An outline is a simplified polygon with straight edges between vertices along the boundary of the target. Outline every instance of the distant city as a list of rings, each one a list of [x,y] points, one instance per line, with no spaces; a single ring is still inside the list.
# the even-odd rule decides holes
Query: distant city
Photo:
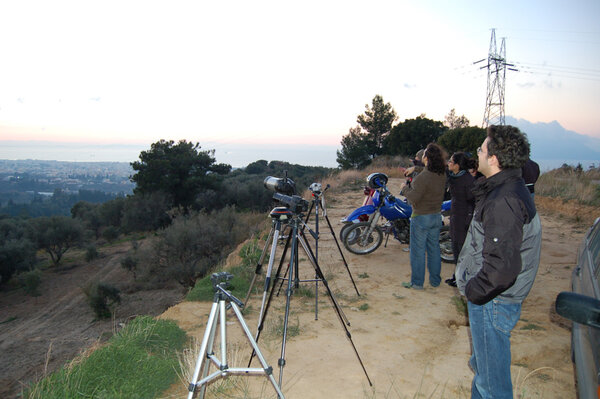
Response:
[[[30,160],[0,160],[0,193],[19,192],[29,192],[50,195],[57,189],[70,193],[75,193],[80,190],[99,191],[117,194],[131,194],[135,185],[129,180],[134,171],[129,163],[123,162],[74,162]]]

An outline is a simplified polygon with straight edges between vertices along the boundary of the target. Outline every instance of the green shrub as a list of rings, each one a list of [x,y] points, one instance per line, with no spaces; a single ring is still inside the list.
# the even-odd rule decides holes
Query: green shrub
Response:
[[[119,231],[117,227],[111,226],[107,226],[102,233],[102,237],[108,241],[108,242],[112,242],[116,240],[117,239],[119,235]]]
[[[133,274],[134,279],[136,279],[136,269],[138,264],[138,260],[133,256],[129,254],[125,257],[125,258],[121,260],[121,266]]]
[[[120,303],[120,291],[115,287],[107,283],[92,283],[84,288],[84,292],[87,298],[89,304],[98,319],[111,318],[112,310],[117,303]]]
[[[99,254],[95,245],[91,244],[93,245],[89,245],[86,249],[85,255],[85,259],[87,262],[91,262],[93,260],[98,258],[99,256]]]
[[[33,270],[24,272],[19,274],[18,279],[21,286],[28,295],[33,296],[40,296],[39,287],[41,283],[41,277],[42,273],[38,268]]]
[[[195,213],[177,216],[169,227],[159,232],[151,252],[138,267],[140,278],[156,285],[165,284],[169,281],[175,281],[187,288],[195,286],[197,280],[212,272],[231,252],[237,245],[256,234],[264,228],[264,215],[237,212],[233,207],[227,207],[221,210],[210,213]]]

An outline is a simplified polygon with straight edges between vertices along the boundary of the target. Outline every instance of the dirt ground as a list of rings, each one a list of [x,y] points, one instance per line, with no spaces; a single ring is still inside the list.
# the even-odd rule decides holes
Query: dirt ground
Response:
[[[349,268],[348,272],[326,224],[321,221],[318,260],[331,289],[349,322],[350,340],[322,286],[319,291],[318,320],[315,320],[315,299],[305,292],[314,290],[314,283],[308,282],[291,297],[289,330],[287,344],[283,348],[281,327],[285,309],[285,295],[273,298],[258,345],[278,381],[280,371],[278,360],[285,348],[282,389],[286,398],[470,398],[470,386],[473,375],[467,364],[471,352],[467,317],[459,307],[458,290],[443,284],[435,289],[426,283],[424,292],[406,289],[400,283],[411,280],[408,247],[393,239],[370,255],[358,256],[342,250]],[[575,398],[573,367],[570,358],[570,323],[555,313],[554,302],[558,293],[568,289],[577,249],[585,232],[593,220],[593,211],[579,209],[580,216],[573,218],[556,216],[556,210],[541,211],[543,228],[542,258],[535,284],[522,309],[522,315],[512,334],[512,374],[515,397],[530,398]],[[211,304],[185,302],[171,308],[160,317],[174,320],[191,335],[202,341]],[[275,397],[274,390],[265,377],[228,377],[212,385],[213,390],[231,389],[232,397]],[[233,348],[229,366],[246,367],[251,349],[232,313],[228,312],[228,349]],[[328,204],[328,216],[336,232],[341,228],[340,219],[363,201],[358,191],[346,193]],[[252,296],[248,302],[249,311],[244,318],[254,335],[257,327],[261,296]],[[300,250],[300,275],[307,280],[314,276],[314,269]],[[167,397],[185,397],[189,377],[172,389]],[[442,279],[449,278],[453,272],[453,265],[442,264]],[[390,179],[391,192],[397,192],[401,181]],[[350,275],[354,278],[360,297],[356,294]],[[210,397],[224,397],[222,390]],[[281,246],[276,254],[279,260],[282,251]],[[193,355],[190,368],[194,366],[196,359]],[[359,356],[367,372],[360,367]]]
[[[303,289],[291,296],[290,313],[282,388],[286,398],[469,398],[472,373],[466,364],[470,355],[469,336],[466,315],[457,308],[458,291],[446,285],[414,292],[400,286],[411,277],[407,248],[393,239],[370,255],[356,256],[343,249],[347,270],[325,222],[321,219],[318,261],[331,289],[349,323],[349,338],[323,287],[319,284],[318,321],[315,317],[314,283],[302,283]],[[17,290],[0,293],[0,398],[16,398],[23,385],[59,368],[80,353],[106,339],[129,319],[142,314],[159,315],[174,320],[192,336],[202,339],[211,303],[183,302],[168,308],[182,299],[182,292],[177,289],[124,294],[114,321],[96,321],[80,289],[89,281],[100,280],[119,285],[132,279],[120,266],[120,261],[130,248],[128,243],[106,251],[100,250],[101,258],[89,263],[82,263],[65,270],[46,272],[41,288],[42,296],[33,299]],[[558,217],[555,213],[570,204],[539,198],[543,227],[542,261],[533,290],[523,306],[522,316],[512,335],[512,372],[516,395],[527,398],[566,398],[575,396],[573,369],[570,359],[570,323],[555,314],[553,306],[557,293],[569,289],[571,272],[579,243],[593,220],[595,210],[579,208],[565,210],[574,217]],[[279,379],[278,360],[281,356],[281,327],[286,301],[282,295],[273,299],[258,345],[268,364],[274,368],[275,379]],[[233,397],[274,397],[274,391],[264,377],[230,377],[215,383],[211,387],[237,385],[245,393]],[[328,199],[328,216],[337,234],[341,226],[339,219],[362,202],[362,190],[352,190]],[[228,312],[228,345],[233,353],[228,365],[245,367],[251,350],[232,314]],[[261,300],[259,295],[249,298],[245,320],[253,334],[256,329]],[[300,250],[300,272],[303,279],[314,278],[314,269]],[[165,397],[186,397],[189,378],[184,378]],[[450,277],[454,269],[448,264],[442,264],[442,278]],[[401,180],[390,179],[391,192],[397,192]],[[191,368],[196,356],[191,352]],[[367,374],[358,362],[360,356]],[[349,276],[354,279],[359,297]],[[252,367],[260,367],[255,358]],[[221,392],[211,397],[225,397]]]

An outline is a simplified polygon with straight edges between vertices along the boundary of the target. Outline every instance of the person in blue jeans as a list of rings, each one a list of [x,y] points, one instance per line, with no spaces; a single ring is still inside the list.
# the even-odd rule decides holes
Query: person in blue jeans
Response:
[[[423,289],[425,277],[425,266],[427,265],[430,285],[435,288],[441,283],[441,258],[439,244],[439,237],[442,222],[440,212],[445,190],[446,175],[444,153],[436,143],[430,143],[425,150],[422,158],[425,168],[409,183],[403,183],[400,194],[405,196],[411,205],[413,210],[410,221],[410,247],[411,279],[410,283],[402,283],[405,288]]]
[[[490,126],[487,130],[487,137],[478,150],[479,170],[485,177],[476,181],[473,191],[476,201],[473,217],[463,246],[459,256],[455,275],[459,291],[466,296],[471,335],[472,353],[469,363],[474,373],[471,391],[471,398],[512,398],[511,361],[510,337],[513,329],[520,317],[522,304],[533,285],[539,265],[541,248],[541,223],[532,198],[521,175],[521,168],[529,156],[530,148],[527,137],[513,126]]]

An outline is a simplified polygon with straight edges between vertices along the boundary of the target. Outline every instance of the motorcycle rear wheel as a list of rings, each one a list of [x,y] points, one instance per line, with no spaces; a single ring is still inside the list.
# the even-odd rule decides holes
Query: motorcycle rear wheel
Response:
[[[440,253],[442,262],[449,263],[454,263],[454,257],[451,238],[448,229],[442,229],[440,232],[439,244],[440,248]]]
[[[358,255],[365,255],[374,252],[381,244],[383,240],[383,233],[380,226],[376,226],[371,233],[367,236],[367,231],[370,224],[369,222],[362,222],[358,223],[355,223],[345,231],[343,241],[345,247],[351,252]]]
[[[339,238],[343,243],[346,238],[346,236],[349,229],[354,226],[355,223],[346,223],[342,228],[339,233]]]

